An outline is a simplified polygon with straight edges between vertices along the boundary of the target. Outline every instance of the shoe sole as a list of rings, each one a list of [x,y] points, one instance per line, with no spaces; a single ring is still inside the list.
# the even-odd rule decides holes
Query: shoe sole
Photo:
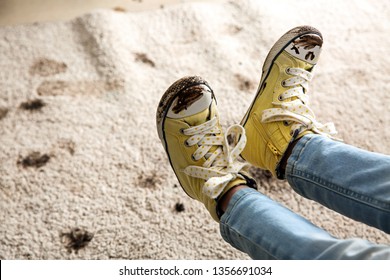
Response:
[[[245,126],[252,109],[259,95],[264,82],[267,78],[270,72],[271,67],[279,55],[279,54],[283,52],[286,47],[293,41],[299,37],[304,35],[311,34],[317,35],[323,38],[319,30],[313,27],[309,26],[300,26],[290,30],[283,35],[273,46],[269,52],[267,56],[263,65],[262,71],[262,75],[255,97],[241,122],[241,126]]]
[[[172,103],[175,99],[182,91],[194,86],[203,85],[207,86],[211,92],[213,92],[211,88],[206,81],[202,78],[198,76],[189,76],[180,79],[173,83],[165,92],[161,98],[157,109],[156,116],[156,123],[158,134],[160,139],[163,144],[165,150],[167,151],[167,144],[165,138],[164,127],[164,123],[165,119],[170,107],[171,107]]]

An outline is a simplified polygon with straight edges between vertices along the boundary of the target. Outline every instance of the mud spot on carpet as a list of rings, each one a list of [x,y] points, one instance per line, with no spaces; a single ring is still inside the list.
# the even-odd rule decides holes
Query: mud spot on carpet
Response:
[[[254,91],[255,85],[256,84],[249,79],[245,77],[240,74],[236,74],[234,75],[236,82],[237,86],[239,89],[239,90],[251,93],[253,89]]]
[[[143,53],[135,53],[135,60],[136,62],[140,62],[148,65],[152,67],[155,67],[155,62],[148,57],[147,54]]]
[[[23,253],[22,255],[24,259],[28,259],[29,260],[33,259],[32,256],[32,254],[28,253]]]
[[[183,203],[179,203],[179,202],[175,204],[175,211],[177,212],[181,212],[185,211],[185,208]]]
[[[1,108],[0,106],[0,120],[4,118],[5,118],[8,113],[9,109],[8,111],[8,108]]]
[[[40,99],[32,99],[34,100],[29,100],[21,103],[19,107],[24,110],[31,111],[38,111],[42,109],[46,104],[45,102]]]
[[[69,152],[69,154],[74,155],[76,146],[75,142],[71,141],[73,140],[64,139],[60,139],[58,142],[59,148],[63,149]]]
[[[157,171],[153,171],[149,173],[146,173],[142,172],[138,177],[138,186],[143,187],[141,188],[155,189],[159,187],[163,182],[165,178],[165,176],[164,175],[157,172]]]
[[[69,231],[60,233],[60,237],[62,242],[69,253],[73,251],[77,252],[81,249],[87,246],[93,238],[94,234],[84,229],[83,229],[76,227],[74,228],[73,228]]]
[[[65,81],[61,80],[45,81],[41,83],[37,89],[37,94],[41,96],[53,96],[66,95],[73,96],[84,95],[88,96],[93,95],[100,95],[105,93],[108,91],[116,91],[124,89],[125,80],[118,78],[111,78],[106,80],[92,81]]]
[[[46,58],[41,58],[37,60],[36,60],[30,68],[30,74],[32,75],[36,75],[40,76],[45,77],[65,72],[67,69],[67,65],[63,62],[61,62],[54,60]]]
[[[50,159],[50,155],[46,154],[47,153],[42,154],[39,152],[31,152],[31,153],[24,157],[23,156],[19,156],[19,158],[17,162],[17,165],[20,165],[25,168],[32,167],[38,168],[43,166],[47,164]]]
[[[109,91],[123,90],[125,86],[125,80],[120,78],[110,78],[103,82],[103,86],[104,90]]]
[[[65,81],[61,81],[57,80],[59,81],[45,81],[41,83],[37,90],[38,95],[43,96],[47,96],[54,95],[54,96],[63,94],[68,86],[68,85]]]
[[[226,28],[226,32],[230,35],[235,35],[242,31],[243,27],[235,25],[231,24],[233,25],[228,25]]]

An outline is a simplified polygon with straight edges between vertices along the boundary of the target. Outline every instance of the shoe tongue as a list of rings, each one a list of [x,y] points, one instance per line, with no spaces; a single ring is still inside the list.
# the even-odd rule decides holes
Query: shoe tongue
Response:
[[[297,63],[296,67],[299,68],[303,69],[307,71],[311,72],[313,68],[315,65],[316,64],[312,64],[302,60],[297,60],[296,63]]]
[[[204,110],[194,115],[189,116],[185,118],[184,119],[185,122],[191,126],[196,126],[202,124],[211,119],[217,114],[216,107],[214,106],[209,106]],[[209,150],[207,155],[205,155],[204,160],[208,160],[208,155],[213,153],[217,148],[218,150],[218,146],[212,146]]]
[[[184,121],[190,125],[191,126],[196,126],[201,124],[211,119],[212,118],[211,114],[213,113],[209,110],[209,107],[206,108],[206,109],[198,113],[184,118]]]
[[[192,126],[200,124],[204,122],[208,119],[210,111],[208,110],[213,99],[212,91],[205,85],[196,85],[181,91],[172,103],[167,113],[167,117],[175,119],[183,119],[187,122]]]
[[[302,68],[306,70],[311,70],[312,66],[316,64],[319,58],[321,53],[323,40],[319,35],[313,34],[306,34],[297,38],[288,45],[285,49],[286,52],[299,59],[303,63]]]

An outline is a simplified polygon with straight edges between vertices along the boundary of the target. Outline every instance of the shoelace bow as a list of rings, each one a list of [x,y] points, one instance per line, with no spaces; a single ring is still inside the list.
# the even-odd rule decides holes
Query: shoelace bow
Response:
[[[313,76],[313,74],[303,69],[297,68],[287,68],[286,70],[288,74],[293,75],[293,77],[283,81],[283,86],[288,87],[292,87],[280,95],[279,94],[278,100],[284,103],[274,102],[273,104],[281,107],[279,108],[273,108],[264,110],[262,116],[262,122],[290,121],[294,122],[291,129],[291,135],[296,131],[299,133],[307,130],[311,130],[319,134],[331,136],[336,134],[337,132],[333,123],[322,124],[316,121],[314,113],[308,106],[309,99],[305,92],[307,92],[309,88],[309,83]],[[297,98],[290,101],[284,101],[284,100],[295,97]]]
[[[228,128],[225,135],[221,135],[221,130],[217,125],[218,121],[216,117],[200,125],[191,127],[183,130],[184,135],[191,136],[186,141],[186,145],[191,146],[198,144],[199,146],[193,155],[194,160],[198,160],[205,156],[206,160],[202,166],[189,166],[184,169],[185,174],[194,177],[203,179],[206,181],[203,187],[203,192],[207,195],[214,199],[218,197],[223,191],[226,185],[231,181],[238,177],[243,178],[238,172],[248,164],[237,161],[238,157],[244,148],[246,143],[246,137],[244,128],[239,125],[233,125]],[[239,140],[233,148],[230,148],[227,137],[230,133],[236,133]],[[209,150],[214,146],[219,146],[212,152]]]

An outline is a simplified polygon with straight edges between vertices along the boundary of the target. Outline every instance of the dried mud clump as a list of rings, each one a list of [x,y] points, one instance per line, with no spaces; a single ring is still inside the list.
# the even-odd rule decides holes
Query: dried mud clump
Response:
[[[31,153],[25,157],[20,157],[17,162],[17,164],[22,166],[25,168],[29,167],[33,167],[38,168],[43,166],[47,164],[47,163],[50,159],[50,155],[46,154],[42,154],[39,152],[33,152]]]
[[[78,250],[79,250],[87,246],[94,236],[94,234],[89,232],[86,230],[79,228],[75,227],[77,228],[73,228],[68,232],[64,232],[60,233],[60,235],[61,239],[64,244],[65,247],[70,253],[73,249],[77,254]]]
[[[179,203],[179,202],[175,204],[175,211],[178,212],[182,212],[186,209],[185,208],[183,203]]]
[[[155,62],[148,57],[145,53],[135,53],[135,61],[140,62],[141,62],[148,65],[152,67],[155,67]]]
[[[20,108],[24,110],[33,111],[37,111],[42,109],[46,104],[40,99],[32,99],[34,100],[29,100],[20,104]]]

